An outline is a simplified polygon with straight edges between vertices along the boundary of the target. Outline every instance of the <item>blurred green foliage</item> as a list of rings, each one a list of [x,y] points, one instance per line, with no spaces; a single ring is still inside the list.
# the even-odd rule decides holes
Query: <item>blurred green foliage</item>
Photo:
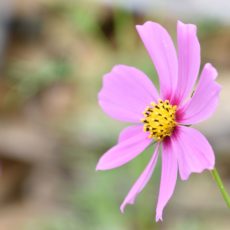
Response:
[[[22,101],[26,99],[31,98],[41,91],[50,86],[56,82],[61,81],[66,81],[70,79],[71,73],[71,67],[69,63],[64,60],[50,60],[40,63],[32,63],[24,61],[16,61],[12,63],[12,65],[8,67],[8,74],[7,72],[8,80],[12,86],[16,89],[18,96],[22,97]]]

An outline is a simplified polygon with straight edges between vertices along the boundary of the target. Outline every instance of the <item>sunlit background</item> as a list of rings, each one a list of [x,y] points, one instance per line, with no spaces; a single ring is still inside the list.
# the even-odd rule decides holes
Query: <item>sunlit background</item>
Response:
[[[153,20],[162,24],[169,30],[175,41],[176,23],[178,19],[198,25],[198,34],[202,49],[202,64],[209,62],[213,63],[219,71],[218,81],[223,87],[220,104],[215,114],[212,118],[197,127],[208,137],[216,152],[216,164],[227,188],[230,192],[230,13],[230,1],[189,0],[185,1],[173,0],[137,0],[121,1],[103,0],[98,1],[70,0],[0,0],[0,159],[1,165],[0,188],[0,230],[151,230],[155,229],[170,230],[226,230],[230,229],[230,214],[209,172],[192,175],[187,182],[178,181],[176,189],[172,198],[165,209],[163,223],[155,223],[155,209],[159,185],[160,161],[149,184],[139,196],[134,206],[128,206],[124,215],[120,214],[119,207],[129,189],[148,162],[153,149],[146,151],[130,163],[115,170],[104,172],[95,172],[95,166],[100,156],[117,141],[118,132],[126,125],[111,119],[102,112],[97,103],[97,94],[101,87],[103,74],[111,70],[112,66],[121,63],[138,67],[148,74],[157,86],[157,77],[149,57],[135,30],[135,25],[143,23],[147,20]]]

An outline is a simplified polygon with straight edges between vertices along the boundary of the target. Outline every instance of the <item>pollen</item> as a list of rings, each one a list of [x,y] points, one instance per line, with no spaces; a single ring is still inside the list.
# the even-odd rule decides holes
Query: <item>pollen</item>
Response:
[[[176,116],[176,112],[177,106],[175,105],[171,105],[169,101],[168,100],[162,101],[163,100],[158,100],[158,104],[157,104],[153,102],[143,111],[144,118],[140,120],[144,123],[143,128],[144,131],[149,133],[149,138],[153,138],[156,141],[161,141],[166,137],[171,135],[177,124],[175,120]]]

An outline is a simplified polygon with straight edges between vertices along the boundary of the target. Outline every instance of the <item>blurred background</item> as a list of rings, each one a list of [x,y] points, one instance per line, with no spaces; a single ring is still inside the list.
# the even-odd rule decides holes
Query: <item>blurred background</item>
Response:
[[[135,66],[146,72],[157,85],[157,77],[152,64],[135,30],[135,25],[143,23],[147,20],[153,20],[162,24],[169,30],[175,40],[176,23],[178,19],[198,25],[198,34],[202,49],[202,63],[211,62],[216,66],[219,72],[218,82],[223,86],[220,104],[215,114],[212,118],[197,127],[208,137],[216,153],[216,164],[227,188],[230,192],[230,13],[230,2],[225,0],[216,0],[211,3],[207,0],[157,0],[153,1],[143,0],[116,1],[108,0],[93,1],[75,0],[0,0],[0,159],[1,165],[0,188],[0,230],[145,230],[156,229],[169,230],[230,229],[229,212],[209,172],[192,175],[189,181],[182,183],[179,179],[173,196],[165,210],[163,223],[155,223],[155,209],[159,185],[160,167],[159,163],[149,184],[139,196],[134,206],[128,206],[124,215],[120,213],[119,206],[132,185],[147,163],[153,150],[146,151],[130,163],[118,169],[105,172],[95,172],[96,163],[100,156],[116,142],[119,131],[126,125],[111,119],[102,112],[97,103],[97,94],[101,87],[103,74],[111,70],[112,66],[120,63]]]

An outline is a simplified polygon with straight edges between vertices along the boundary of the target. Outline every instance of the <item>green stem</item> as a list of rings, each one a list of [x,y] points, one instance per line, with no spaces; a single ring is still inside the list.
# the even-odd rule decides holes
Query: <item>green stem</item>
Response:
[[[230,197],[224,186],[222,181],[216,168],[215,167],[212,171],[211,169],[211,173],[219,188],[220,192],[221,192],[224,199],[228,207],[230,208]]]

